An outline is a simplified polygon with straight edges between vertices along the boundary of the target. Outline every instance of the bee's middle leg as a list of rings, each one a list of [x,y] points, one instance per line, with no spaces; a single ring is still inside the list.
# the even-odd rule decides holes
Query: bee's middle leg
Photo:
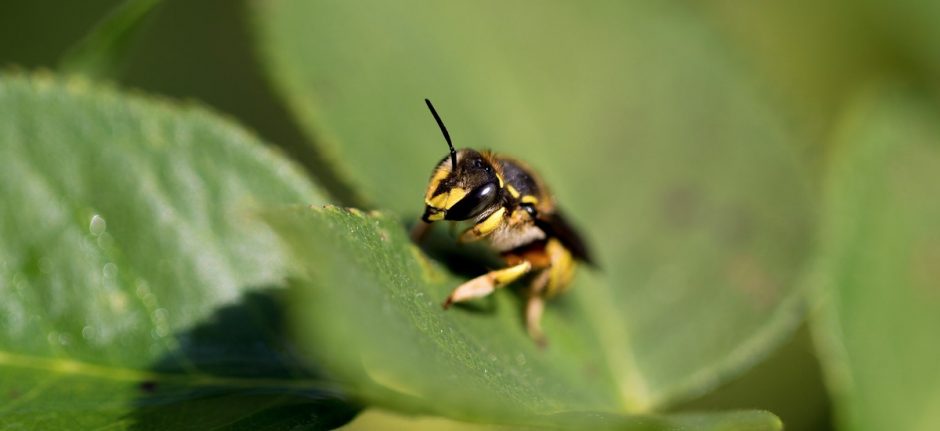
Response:
[[[486,296],[493,292],[497,287],[501,287],[512,282],[526,274],[533,268],[529,261],[524,261],[519,264],[502,269],[489,272],[468,281],[457,287],[448,297],[442,306],[446,309],[452,304]]]
[[[548,343],[541,326],[541,320],[544,309],[545,300],[544,291],[550,279],[551,273],[551,269],[545,269],[535,277],[529,287],[525,310],[526,327],[529,335],[539,346],[544,348]]]

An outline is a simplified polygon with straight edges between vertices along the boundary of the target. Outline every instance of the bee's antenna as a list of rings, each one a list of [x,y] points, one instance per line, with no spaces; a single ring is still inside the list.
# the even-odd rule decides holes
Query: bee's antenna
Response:
[[[429,99],[425,99],[425,101],[441,130],[449,147],[450,151],[450,156],[452,164],[452,170],[456,170],[456,152],[452,144],[450,136],[447,130],[440,117],[433,106]]]

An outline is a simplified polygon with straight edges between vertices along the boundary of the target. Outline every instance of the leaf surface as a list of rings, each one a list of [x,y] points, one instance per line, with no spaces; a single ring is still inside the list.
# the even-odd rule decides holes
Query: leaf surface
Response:
[[[828,189],[819,273],[822,281],[819,293],[822,307],[815,328],[830,389],[834,396],[838,422],[846,429],[861,431],[887,429],[928,430],[940,428],[940,346],[936,342],[940,319],[940,203],[936,198],[940,160],[940,111],[936,105],[898,88],[881,88],[858,100],[840,127]]]
[[[769,413],[757,411],[744,411],[718,414],[696,415],[681,415],[668,418],[660,418],[591,414],[571,414],[568,421],[558,421],[551,426],[520,426],[481,424],[462,422],[436,417],[418,417],[401,415],[375,409],[368,409],[361,414],[351,423],[343,427],[343,431],[361,431],[391,429],[406,429],[414,431],[526,431],[578,429],[615,430],[621,431],[630,430],[654,430],[665,425],[681,430],[700,429],[723,430],[746,430],[779,429],[780,427],[768,427]]]
[[[283,284],[285,258],[271,230],[253,215],[262,206],[323,202],[320,194],[296,169],[238,126],[201,108],[125,94],[109,88],[43,75],[0,75],[0,316],[0,429],[159,429],[269,426],[273,429],[328,428],[345,422],[356,412],[308,367],[299,366],[286,339],[279,293]]]
[[[69,49],[60,61],[60,70],[72,74],[80,74],[86,77],[101,80],[119,77],[134,44],[135,38],[142,30],[147,19],[154,15],[157,8],[161,4],[161,0],[126,0],[117,6],[83,38]]]
[[[780,430],[780,420],[768,412],[749,411],[677,416],[622,415],[615,383],[600,354],[601,345],[582,317],[588,312],[577,298],[568,298],[560,311],[546,316],[545,327],[552,336],[550,346],[540,350],[519,327],[518,314],[507,312],[521,306],[514,298],[499,294],[482,307],[441,310],[440,301],[458,280],[414,247],[396,218],[333,207],[318,207],[265,214],[294,256],[295,271],[291,316],[308,358],[332,371],[358,397],[375,406],[405,412],[441,415],[470,421],[497,423],[546,429],[699,430]]]

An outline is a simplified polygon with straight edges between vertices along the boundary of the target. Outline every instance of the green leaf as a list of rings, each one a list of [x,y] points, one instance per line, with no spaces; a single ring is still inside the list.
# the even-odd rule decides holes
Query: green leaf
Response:
[[[257,36],[270,76],[312,140],[345,168],[346,176],[380,207],[417,218],[429,173],[447,149],[421,98],[434,101],[458,146],[489,148],[517,156],[540,169],[564,209],[583,228],[601,261],[602,272],[582,271],[565,301],[581,303],[586,312],[558,302],[548,306],[549,319],[566,323],[547,332],[553,339],[597,340],[598,350],[589,354],[606,383],[579,395],[577,405],[616,405],[627,411],[649,410],[698,394],[746,368],[791,332],[799,317],[799,275],[811,247],[814,199],[803,162],[794,152],[796,137],[695,10],[664,2],[553,3],[539,2],[362,2],[280,0],[257,3]],[[459,310],[445,318],[490,327],[495,334],[510,334],[523,344],[518,307],[500,292],[498,311],[485,317]],[[498,337],[481,343],[496,357],[512,358],[516,343]],[[461,280],[444,276],[429,303],[436,303]],[[559,367],[584,353],[573,345],[570,352],[558,354]],[[353,319],[346,310],[321,316],[324,321]],[[426,325],[431,317],[421,317],[413,325]]]
[[[732,0],[707,0],[702,3],[718,31],[727,36],[728,44],[734,47],[761,76],[777,98],[787,105],[787,112],[798,119],[794,126],[805,130],[811,138],[799,142],[801,149],[810,153],[821,162],[830,129],[847,100],[870,78],[888,67],[896,67],[897,57],[880,38],[884,35],[871,29],[869,18],[856,0],[796,0],[784,2],[740,2]]]
[[[437,417],[418,417],[401,415],[381,410],[370,409],[357,416],[354,421],[343,427],[343,431],[360,431],[398,429],[406,429],[412,431],[512,431],[529,430],[533,431],[579,429],[606,430],[653,430],[668,426],[670,430],[708,429],[717,431],[782,429],[782,425],[768,412],[753,411],[700,415],[676,415],[669,417],[627,417],[614,415],[592,414],[580,414],[568,415],[564,421],[555,416],[553,424],[541,426],[520,426],[481,424],[454,421]],[[777,422],[773,427],[768,425]]]
[[[81,74],[87,77],[99,79],[116,78],[127,59],[135,38],[144,25],[147,18],[151,16],[163,0],[124,0],[87,35],[67,51],[60,62],[60,68],[65,72],[71,74]]]
[[[320,194],[292,165],[263,147],[257,138],[205,109],[125,94],[79,80],[64,81],[50,76],[2,75],[0,81],[0,285],[0,423],[4,429],[95,429],[99,427],[153,429],[235,427],[285,429],[304,424],[313,428],[329,428],[349,420],[356,408],[345,403],[313,370],[299,365],[285,336],[280,298],[285,257],[270,229],[253,215],[260,207],[323,201]]]
[[[935,24],[940,15],[940,7],[937,3],[913,0],[904,0],[889,2],[866,1],[850,3],[854,7],[866,14],[866,24],[871,26],[870,32],[876,34],[882,39],[881,44],[892,49],[895,57],[894,73],[903,72],[906,76],[930,87],[935,95],[938,89],[935,77],[940,70],[940,31]]]
[[[901,90],[883,89],[857,101],[839,129],[834,165],[831,172],[825,216],[822,257],[819,267],[822,306],[815,327],[830,388],[835,400],[838,422],[846,429],[862,431],[890,429],[929,430],[940,429],[940,346],[937,342],[937,330],[940,326],[940,271],[940,203],[936,198],[940,176],[940,108]]]
[[[780,429],[778,418],[764,411],[676,417],[628,416],[608,412],[622,411],[612,370],[604,365],[600,341],[591,331],[583,317],[590,311],[574,296],[560,302],[564,308],[545,317],[545,328],[552,336],[550,346],[542,351],[519,327],[519,316],[511,311],[521,305],[507,295],[496,295],[487,307],[444,311],[439,303],[459,280],[425,257],[412,243],[395,218],[330,207],[267,213],[267,218],[294,256],[294,298],[291,309],[298,336],[308,356],[345,382],[351,393],[370,404],[400,411],[449,416],[467,420],[567,429],[679,429]]]

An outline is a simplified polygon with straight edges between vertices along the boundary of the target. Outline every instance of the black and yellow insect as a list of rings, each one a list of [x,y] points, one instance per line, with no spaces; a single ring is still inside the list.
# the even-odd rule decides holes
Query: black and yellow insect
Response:
[[[507,266],[472,279],[457,287],[444,302],[445,309],[454,303],[482,297],[524,276],[528,276],[527,298],[525,312],[527,329],[530,336],[540,344],[545,341],[540,322],[545,300],[565,290],[572,278],[577,261],[592,262],[585,243],[559,211],[553,197],[538,175],[522,162],[487,151],[468,149],[455,150],[447,130],[430,101],[426,99],[427,105],[441,129],[450,151],[433,170],[425,197],[425,210],[420,223],[412,235],[418,241],[431,222],[443,220],[454,221],[470,220],[472,225],[459,236],[459,242],[465,242],[486,239],[491,247],[501,254]]]

